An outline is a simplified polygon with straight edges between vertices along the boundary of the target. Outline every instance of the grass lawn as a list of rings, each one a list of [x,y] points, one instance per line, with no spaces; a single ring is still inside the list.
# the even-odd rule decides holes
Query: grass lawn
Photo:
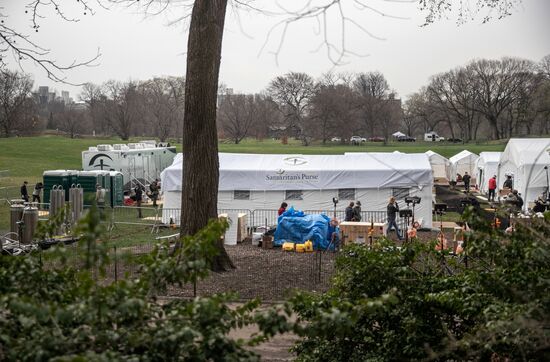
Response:
[[[87,138],[71,139],[63,136],[46,135],[35,137],[24,137],[0,139],[0,198],[19,198],[19,187],[25,179],[29,182],[29,191],[31,191],[35,183],[42,180],[43,171],[59,169],[81,169],[81,152],[98,144],[105,144],[126,143],[117,138]],[[346,152],[392,152],[396,150],[408,153],[415,153],[424,152],[430,149],[443,155],[449,157],[465,149],[478,153],[484,151],[503,151],[505,143],[455,144],[419,142],[411,143],[401,143],[395,142],[388,144],[368,142],[360,146],[346,145],[330,142],[325,145],[318,142],[306,147],[301,145],[300,141],[291,139],[286,146],[279,141],[269,139],[261,141],[253,139],[248,139],[236,145],[226,141],[221,141],[219,145],[220,152],[248,153],[316,154],[342,154]],[[9,222],[9,210],[3,204],[0,208],[0,230],[5,230]],[[181,152],[181,144],[176,144],[177,149]],[[136,138],[129,141],[134,142],[144,138]],[[1,171],[8,170],[7,174]]]

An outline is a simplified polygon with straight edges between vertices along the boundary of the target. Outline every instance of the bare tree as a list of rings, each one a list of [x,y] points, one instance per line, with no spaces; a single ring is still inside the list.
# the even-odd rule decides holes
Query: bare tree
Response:
[[[477,138],[477,131],[481,122],[481,118],[474,108],[474,104],[476,97],[474,88],[475,84],[474,76],[470,69],[458,68],[454,70],[434,76],[431,80],[427,90],[429,97],[441,113],[445,115],[447,120],[458,126],[461,131],[461,138],[466,141]]]
[[[218,111],[218,122],[225,135],[229,137],[236,145],[246,137],[247,137],[256,119],[256,106],[253,95],[249,95],[239,94],[235,95],[231,94],[226,94],[220,104]]]
[[[67,133],[71,138],[75,138],[79,134],[85,129],[85,113],[81,111],[75,109],[74,105],[65,105],[63,112],[58,115],[59,120],[58,123],[59,129]]]
[[[92,131],[95,135],[96,133],[107,134],[110,129],[110,125],[105,123],[105,118],[103,115],[102,108],[103,110],[102,103],[105,98],[104,92],[101,86],[93,84],[88,82],[83,85],[82,90],[79,96],[80,100],[86,103],[91,121],[92,121]]]
[[[151,126],[160,140],[164,142],[168,137],[174,133],[177,126],[178,119],[182,119],[183,102],[185,81],[183,79],[169,78],[155,78],[141,84],[140,88],[143,93],[143,97],[148,107],[148,111],[152,116],[152,122]]]
[[[344,84],[323,84],[319,86],[317,91],[311,102],[310,122],[316,138],[321,140],[324,144],[332,137],[338,137],[343,140],[348,139],[361,128],[360,117],[360,107],[359,98],[356,92],[348,86]]]
[[[423,131],[426,132],[435,131],[436,127],[442,122],[442,118],[438,111],[429,100],[426,87],[422,87],[417,93],[413,93],[406,102],[405,108],[406,108],[408,117],[414,117],[418,123],[423,125]]]
[[[498,139],[503,135],[499,127],[499,120],[508,107],[516,100],[520,90],[530,79],[534,66],[532,62],[527,60],[512,58],[504,58],[500,60],[478,60],[471,63],[465,68],[472,72],[475,80],[475,82],[472,86],[475,92],[475,97],[474,110],[482,114],[488,121],[493,128],[494,136]]]
[[[360,96],[360,100],[364,125],[370,136],[377,136],[376,129],[382,130],[388,129],[384,123],[388,118],[390,110],[388,103],[390,88],[388,83],[383,74],[378,72],[359,73],[354,82],[354,87]],[[384,139],[387,143],[387,134],[384,134]]]
[[[18,129],[18,120],[30,96],[33,83],[32,79],[27,75],[16,71],[2,70],[0,73],[0,127],[2,131],[2,136],[6,137],[10,137],[13,131]]]
[[[311,98],[315,95],[316,85],[312,77],[304,73],[291,72],[282,76],[276,77],[270,84],[268,88],[268,92],[271,96],[279,105],[279,110],[281,111],[286,122],[287,131],[287,135],[290,136],[289,131],[295,130],[304,145],[308,145],[310,137],[305,122]]]
[[[135,129],[142,114],[140,111],[141,107],[138,91],[136,83],[131,81],[124,83],[114,81],[110,81],[104,85],[108,98],[103,99],[103,112],[105,119],[111,126],[117,135],[123,140],[128,140],[132,134],[136,134]]]

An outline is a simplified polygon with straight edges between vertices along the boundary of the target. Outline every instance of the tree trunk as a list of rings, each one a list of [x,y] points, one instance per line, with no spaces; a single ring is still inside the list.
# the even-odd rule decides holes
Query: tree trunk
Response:
[[[223,32],[227,0],[195,0],[193,7],[188,39],[185,93],[185,107],[183,129],[183,175],[181,217],[181,228],[180,232],[182,236],[194,234],[207,225],[209,220],[217,217],[217,206],[219,171],[218,148],[216,126],[216,104]],[[218,243],[219,254],[214,258],[212,268],[216,271],[226,270],[233,266],[221,239]]]

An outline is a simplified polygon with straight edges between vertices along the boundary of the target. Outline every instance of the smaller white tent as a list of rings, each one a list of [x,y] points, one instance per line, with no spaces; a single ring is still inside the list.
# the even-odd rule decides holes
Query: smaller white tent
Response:
[[[497,180],[499,188],[501,188],[507,175],[513,176],[513,187],[518,190],[524,200],[524,208],[527,208],[528,204],[547,191],[549,182],[550,164],[550,138],[542,139],[510,139],[501,157],[498,169]]]
[[[488,182],[490,178],[497,174],[498,170],[498,166],[502,153],[503,152],[481,152],[475,166],[476,170],[475,176],[477,181],[477,184],[481,193],[488,193]]]
[[[447,170],[450,166],[450,161],[443,156],[431,150],[425,152],[429,159],[430,164],[432,169],[434,178],[447,178]]]
[[[475,177],[475,168],[476,162],[479,156],[467,150],[463,150],[449,159],[450,163],[450,166],[447,171],[447,176],[450,181],[456,181],[456,175],[457,173],[463,176],[467,172],[471,177]],[[471,184],[475,184],[473,181]]]
[[[407,135],[399,131],[396,132],[391,135],[395,138],[397,138],[406,136]]]

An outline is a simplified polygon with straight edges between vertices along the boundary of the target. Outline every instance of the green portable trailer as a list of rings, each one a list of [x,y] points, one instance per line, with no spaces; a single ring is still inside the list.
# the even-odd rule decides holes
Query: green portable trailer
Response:
[[[73,184],[77,182],[77,176],[79,171],[71,170],[51,170],[43,172],[43,182],[44,186],[43,193],[43,203],[50,203],[50,191],[54,185],[61,186],[64,190],[68,190],[71,186]],[[68,191],[66,191],[65,195],[67,202],[69,200]]]
[[[92,205],[95,199],[97,183],[107,190],[106,196],[106,206],[118,206],[123,205],[124,198],[123,191],[123,178],[122,173],[114,171],[100,171],[102,170],[90,171],[62,170],[55,170],[53,171],[45,171],[43,175],[44,183],[44,202],[49,203],[49,197],[50,191],[54,185],[61,185],[65,191],[65,197],[67,202],[69,199],[69,190],[71,186],[76,185],[80,186],[83,190],[84,194],[84,206]]]

